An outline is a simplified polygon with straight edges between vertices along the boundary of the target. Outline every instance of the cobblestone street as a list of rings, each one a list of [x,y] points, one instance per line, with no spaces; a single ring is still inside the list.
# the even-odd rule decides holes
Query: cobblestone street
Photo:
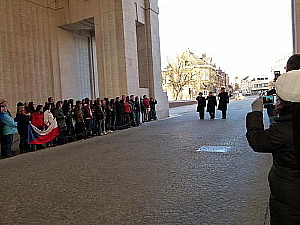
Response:
[[[232,101],[229,105],[228,120],[220,120],[221,112],[217,111],[217,120],[209,120],[207,114],[204,121],[200,121],[196,112],[196,105],[178,107],[170,109],[170,117],[134,128],[115,132],[105,136],[93,138],[6,159],[0,160],[1,181],[0,192],[0,212],[1,224],[181,224],[260,225],[265,224],[269,193],[267,176],[271,163],[271,155],[254,153],[248,145],[245,135],[245,117],[254,98],[249,98],[242,101]],[[223,152],[196,151],[203,146],[218,146]]]

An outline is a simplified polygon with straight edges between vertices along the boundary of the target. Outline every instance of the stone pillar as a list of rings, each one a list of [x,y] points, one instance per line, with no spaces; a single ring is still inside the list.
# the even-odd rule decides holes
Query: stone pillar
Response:
[[[158,4],[158,0],[145,0],[146,14],[146,26],[148,54],[148,60],[149,82],[149,95],[157,100],[159,104],[157,106],[157,114],[162,118],[169,116],[169,105],[167,96],[166,92],[163,92],[162,87],[161,59],[160,46],[159,25],[158,12],[159,14]]]
[[[123,27],[122,18],[122,5],[121,1],[115,0],[102,0],[101,5],[98,12],[95,17],[95,35],[97,54],[98,76],[99,90],[101,98],[106,97],[113,98],[122,94],[127,94],[126,73],[125,65],[124,42],[124,36],[122,31]]]

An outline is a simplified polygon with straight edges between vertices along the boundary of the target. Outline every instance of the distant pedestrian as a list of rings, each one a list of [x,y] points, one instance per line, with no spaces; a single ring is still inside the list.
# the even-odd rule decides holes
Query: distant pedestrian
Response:
[[[150,104],[149,119],[150,120],[155,120],[157,119],[156,110],[157,100],[153,98],[150,98],[149,104]]]
[[[114,131],[116,130],[116,110],[115,99],[111,99],[109,103],[109,104],[111,108],[111,130]]]
[[[201,92],[200,91],[196,99],[198,103],[197,110],[198,113],[199,111],[199,116],[200,120],[204,120],[204,114],[206,105],[206,101],[204,96],[203,98],[203,93]]]
[[[131,104],[129,102],[129,96],[127,96],[125,100],[124,107],[124,111],[125,123],[124,128],[130,128],[131,123],[130,118],[131,120],[130,116],[132,112],[131,108]]]
[[[135,115],[136,117],[136,113],[135,109],[136,111],[135,104],[136,104],[135,101],[135,97],[134,95],[130,95],[129,103],[131,107],[131,111],[130,116],[131,126],[136,126],[136,119]]]
[[[223,87],[222,86],[221,91],[218,95],[219,102],[218,109],[222,111],[222,119],[226,119],[227,104],[229,103],[229,96],[227,92],[225,91],[225,87]]]
[[[54,115],[56,119],[58,125],[59,131],[59,136],[57,138],[59,144],[65,144],[67,142],[66,139],[67,129],[66,120],[66,116],[64,114],[62,107],[63,103],[62,101],[58,101],[56,104],[56,108],[54,112],[55,113]]]
[[[89,98],[85,98],[84,101],[83,110],[84,122],[86,129],[86,138],[87,138],[91,137],[92,133],[92,128],[93,116],[92,111],[90,105],[90,100]]]
[[[28,127],[30,119],[30,114],[26,111],[25,110],[24,106],[20,106],[17,108],[17,112],[16,116],[15,121],[18,122],[17,129],[20,137],[19,148],[20,154],[28,152],[30,149],[30,147],[28,143]]]
[[[101,136],[103,135],[103,129],[102,127],[105,113],[103,111],[103,109],[102,109],[100,100],[96,100],[94,101],[95,111],[94,110],[95,118],[95,133],[96,135]]]
[[[140,103],[141,111],[142,123],[146,122],[145,121],[145,106],[143,102],[143,100],[144,99],[140,98]]]
[[[136,124],[138,127],[141,123],[141,105],[140,100],[138,96],[136,96],[135,99],[135,112]]]
[[[115,102],[116,118],[116,129],[120,129],[119,130],[123,129],[123,116],[124,112],[123,105],[120,100],[120,97],[116,97]]]
[[[86,135],[85,137],[86,132],[85,132],[84,115],[83,113],[81,101],[76,101],[76,104],[74,110],[75,129],[76,138],[79,140],[81,139],[85,139]]]
[[[215,117],[215,111],[217,104],[216,96],[213,95],[213,92],[209,92],[209,94],[206,99],[207,101],[207,113],[208,111],[210,115],[210,119],[214,119]]]
[[[144,95],[143,98],[143,103],[145,108],[144,115],[144,121],[146,122],[150,121],[149,118],[149,111],[150,107],[149,98],[148,100],[147,95]]]

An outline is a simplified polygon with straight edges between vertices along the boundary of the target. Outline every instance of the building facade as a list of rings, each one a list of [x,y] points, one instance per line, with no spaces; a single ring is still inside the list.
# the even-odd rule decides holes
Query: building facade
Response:
[[[0,0],[0,82],[1,86],[0,95],[9,101],[13,107],[16,102],[33,101],[37,103],[44,103],[49,96],[53,96],[56,100],[69,99],[79,100],[86,97],[92,98],[101,97],[113,98],[123,94],[128,95],[133,94],[139,96],[146,94],[158,100],[157,110],[159,117],[168,117],[168,102],[166,94],[162,90],[158,12],[158,0]]]
[[[206,56],[206,54],[203,54],[199,57],[193,53],[188,50],[180,56],[177,56],[177,59],[172,62],[162,71],[163,83],[163,89],[167,92],[169,99],[182,99],[184,100],[195,99],[199,92],[201,92],[206,96],[211,91],[217,94],[223,86],[228,89],[229,85],[229,81],[228,74],[223,71],[219,68],[218,70],[216,66],[213,62],[211,57]],[[171,70],[175,67],[180,67],[184,69],[178,69],[183,74],[176,74],[176,71]],[[178,87],[179,83],[183,84],[179,94],[177,96]],[[178,57],[182,60],[183,63],[179,65],[176,61],[178,61]]]
[[[243,95],[256,95],[260,93],[262,93],[262,94],[269,90],[273,88],[273,81],[270,77],[262,75],[257,75],[255,76],[247,76],[241,80],[240,85],[239,92],[240,90]]]

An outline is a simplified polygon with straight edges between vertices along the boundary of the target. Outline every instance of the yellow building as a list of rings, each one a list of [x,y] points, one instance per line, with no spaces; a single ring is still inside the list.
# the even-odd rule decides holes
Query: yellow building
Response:
[[[162,73],[163,79],[163,89],[167,92],[169,99],[176,99],[176,94],[178,99],[194,99],[201,91],[205,96],[211,91],[216,93],[220,90],[221,86],[228,86],[228,75],[219,68],[218,70],[213,62],[211,57],[207,57],[205,53],[200,57],[192,53],[188,50],[181,55],[181,60],[189,61],[189,64],[185,66],[184,73],[185,71],[186,75],[185,83],[181,82],[182,86],[182,90],[178,93],[177,86],[174,85],[174,82],[180,83],[179,79],[180,75],[175,72],[170,70],[170,64],[176,67],[175,65],[178,58],[171,63],[164,69]]]

